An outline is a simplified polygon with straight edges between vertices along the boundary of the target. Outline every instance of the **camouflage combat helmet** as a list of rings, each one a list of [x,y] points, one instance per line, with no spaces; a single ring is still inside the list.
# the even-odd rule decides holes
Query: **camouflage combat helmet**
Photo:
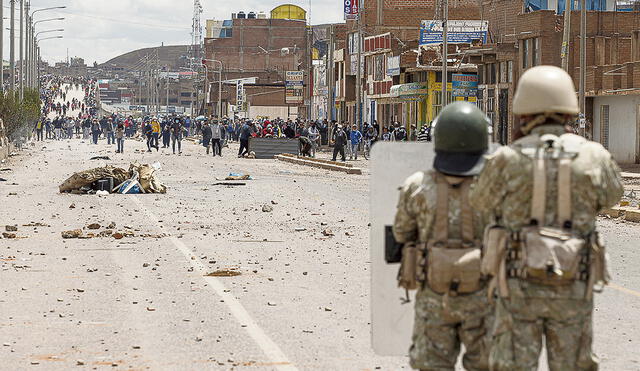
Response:
[[[456,176],[470,176],[477,175],[481,170],[484,164],[484,156],[488,149],[488,127],[490,122],[486,115],[474,105],[466,102],[456,102],[446,106],[436,118],[437,122],[434,131],[434,140],[436,156],[434,162],[434,168],[443,173]]]

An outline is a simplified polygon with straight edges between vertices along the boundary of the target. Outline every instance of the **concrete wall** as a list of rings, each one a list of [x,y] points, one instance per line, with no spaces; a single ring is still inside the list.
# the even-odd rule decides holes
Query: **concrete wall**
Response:
[[[638,126],[640,118],[638,112],[640,105],[640,96],[611,96],[607,97],[598,97],[594,98],[593,110],[594,120],[594,140],[598,142],[602,143],[601,132],[601,107],[604,105],[609,105],[609,150],[617,162],[623,164],[635,163],[638,156],[638,134],[640,130]]]

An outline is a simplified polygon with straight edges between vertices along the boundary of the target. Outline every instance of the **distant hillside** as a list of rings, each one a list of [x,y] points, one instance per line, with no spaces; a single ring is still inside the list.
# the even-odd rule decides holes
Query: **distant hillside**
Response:
[[[177,45],[175,46],[167,46],[139,49],[116,57],[100,65],[100,67],[109,68],[119,67],[128,70],[137,65],[141,59],[148,55],[155,54],[156,49],[158,52],[159,62],[160,66],[168,65],[170,70],[175,70],[185,65],[185,61],[181,61],[180,57],[188,55],[189,45]]]

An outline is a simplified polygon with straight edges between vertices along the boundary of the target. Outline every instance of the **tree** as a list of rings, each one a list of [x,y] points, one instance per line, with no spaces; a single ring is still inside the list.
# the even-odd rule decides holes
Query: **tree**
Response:
[[[40,115],[41,109],[40,97],[37,89],[25,89],[23,102],[19,102],[18,92],[7,92],[4,94],[0,94],[0,117],[3,121],[6,130],[6,134],[10,141],[12,141],[22,136],[28,136],[31,129]]]

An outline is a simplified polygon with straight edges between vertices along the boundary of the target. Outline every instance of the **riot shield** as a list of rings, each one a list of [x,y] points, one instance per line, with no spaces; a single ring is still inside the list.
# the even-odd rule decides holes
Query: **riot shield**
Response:
[[[370,208],[371,223],[370,234],[370,248],[372,272],[371,285],[372,345],[376,354],[387,356],[400,356],[407,355],[411,342],[414,308],[414,293],[410,294],[410,303],[404,303],[405,291],[397,286],[397,275],[400,264],[387,264],[385,258],[385,245],[393,243],[391,232],[399,194],[399,188],[409,176],[418,171],[431,169],[435,155],[432,143],[423,142],[411,143],[377,142],[373,147],[371,153]]]

